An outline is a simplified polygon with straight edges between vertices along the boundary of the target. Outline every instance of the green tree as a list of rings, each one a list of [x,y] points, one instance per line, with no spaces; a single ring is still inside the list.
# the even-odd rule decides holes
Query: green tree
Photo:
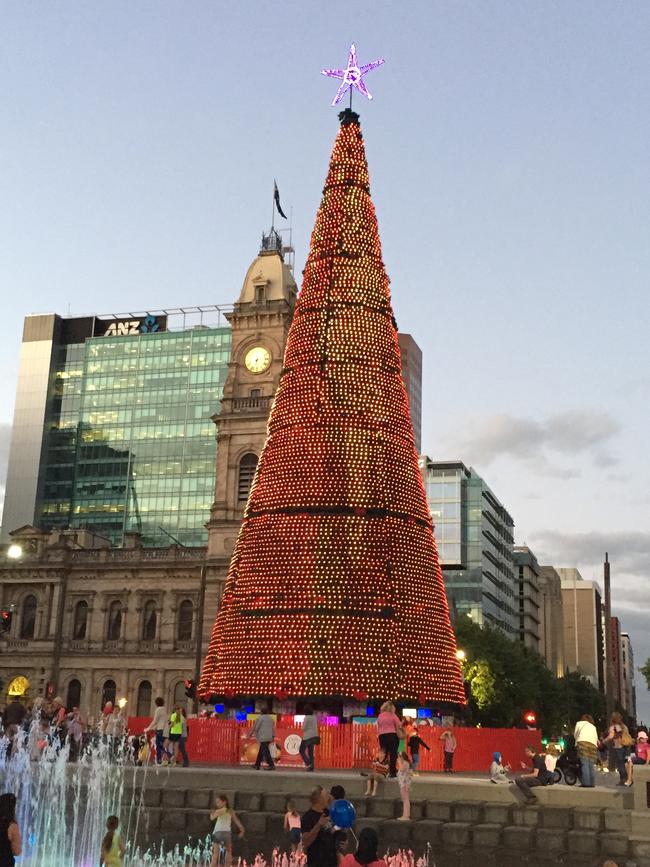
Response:
[[[506,727],[522,725],[525,712],[531,710],[536,713],[538,724],[548,736],[556,735],[565,730],[571,730],[576,720],[585,713],[589,713],[600,723],[604,722],[605,698],[588,680],[577,673],[570,673],[559,680],[550,672],[541,656],[518,641],[509,639],[503,632],[488,625],[482,628],[466,617],[462,617],[456,625],[457,644],[466,654],[462,670],[469,687],[468,704],[465,714],[468,722],[487,726]]]
[[[650,690],[650,657],[641,668],[640,666],[639,670],[643,675],[646,681],[647,688]]]

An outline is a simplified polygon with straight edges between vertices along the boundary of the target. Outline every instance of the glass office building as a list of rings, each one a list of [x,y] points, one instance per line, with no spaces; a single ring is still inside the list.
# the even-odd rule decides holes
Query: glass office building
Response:
[[[468,615],[479,624],[487,622],[499,627],[511,637],[518,635],[519,621],[516,606],[518,588],[513,561],[513,519],[477,472],[460,462],[434,462],[423,454],[420,461],[427,497],[432,516],[451,614],[454,620]]]
[[[127,532],[140,531],[144,545],[168,546],[173,539],[187,546],[206,544],[207,534],[204,527],[214,495],[215,433],[211,417],[219,407],[230,358],[231,331],[220,315],[225,308],[206,308],[107,318],[90,317],[67,319],[52,315],[26,318],[3,523],[3,537],[23,524],[33,524],[45,530],[69,527],[88,527],[121,546]]]

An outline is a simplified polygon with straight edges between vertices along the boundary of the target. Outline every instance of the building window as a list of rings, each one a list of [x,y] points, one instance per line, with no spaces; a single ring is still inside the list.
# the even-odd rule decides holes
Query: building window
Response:
[[[261,396],[261,389],[257,388],[254,388],[250,390],[250,398],[255,399],[259,399]]]
[[[114,680],[110,679],[105,681],[102,692],[102,710],[109,701],[115,707],[116,695],[116,684]]]
[[[238,502],[243,503],[247,502],[254,477],[258,461],[257,455],[251,453],[247,453],[241,459],[239,464],[238,485]]]
[[[260,304],[266,300],[266,285],[256,285],[255,288],[255,301]]]
[[[145,604],[142,625],[142,641],[152,641],[156,638],[157,620],[156,604],[152,599]]]
[[[121,635],[122,615],[122,607],[120,601],[115,601],[110,604],[107,633],[107,640],[112,641],[118,641]]]
[[[185,689],[186,689],[184,681],[179,681],[175,686],[173,696],[173,707],[186,705],[187,698],[185,694]]]
[[[86,636],[88,611],[88,603],[82,600],[78,602],[75,608],[74,614],[73,635],[73,639],[78,640],[84,639]]]
[[[79,707],[81,695],[81,684],[78,679],[74,679],[69,682],[67,693],[66,707],[69,712],[75,707]]]
[[[33,595],[28,595],[23,602],[22,610],[20,636],[23,639],[33,639],[35,634],[35,628],[37,605],[37,598]]]
[[[151,709],[152,687],[151,683],[149,681],[145,680],[140,683],[138,688],[136,714],[139,717],[146,717],[150,715]]]
[[[189,600],[184,600],[179,607],[178,614],[177,637],[179,641],[188,641],[192,639],[193,623],[193,603]]]

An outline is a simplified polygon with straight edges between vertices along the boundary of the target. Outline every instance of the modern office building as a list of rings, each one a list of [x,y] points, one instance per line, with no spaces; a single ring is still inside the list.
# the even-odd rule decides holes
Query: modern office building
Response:
[[[121,546],[128,532],[138,531],[146,545],[168,545],[171,537],[184,545],[206,544],[205,522],[214,494],[214,427],[209,417],[218,409],[230,357],[231,330],[222,315],[226,308],[210,307],[114,316],[67,318],[53,314],[28,316],[25,320],[2,525],[3,538],[22,525],[33,525],[45,530],[87,527]]]
[[[629,634],[621,631],[621,704],[628,715],[636,720],[636,692],[635,679],[634,656],[633,649]]]
[[[540,640],[539,651],[550,671],[557,677],[562,677],[565,673],[564,640],[564,619],[561,577],[553,566],[539,566],[538,583],[540,595],[540,623],[539,632]]]
[[[556,567],[561,579],[563,607],[565,665],[572,671],[577,671],[584,675],[601,691],[605,689],[604,670],[604,642],[602,612],[603,608],[600,589],[595,582],[584,580],[577,568],[568,568]]]
[[[422,454],[420,464],[432,517],[451,613],[453,619],[468,615],[479,624],[489,623],[501,629],[512,638],[519,636],[518,587],[513,561],[513,521],[508,512],[478,473],[461,462],[436,462]]]
[[[526,546],[515,546],[513,552],[515,573],[517,578],[518,590],[518,599],[519,639],[527,647],[539,653],[540,647],[540,595],[539,580],[540,566],[533,552]]]
[[[409,399],[410,411],[413,424],[415,444],[418,455],[421,450],[421,424],[422,402],[422,351],[412,336],[408,334],[399,332],[398,337],[402,363],[402,375]]]

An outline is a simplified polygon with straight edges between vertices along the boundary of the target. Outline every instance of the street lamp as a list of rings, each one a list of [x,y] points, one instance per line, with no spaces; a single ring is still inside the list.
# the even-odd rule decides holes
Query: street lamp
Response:
[[[461,649],[457,649],[456,654],[457,661],[458,660],[462,662],[466,659],[466,655],[465,651]]]
[[[125,707],[127,703],[127,699],[125,697],[121,697],[117,702],[118,706],[121,710]]]
[[[9,559],[16,560],[21,558],[23,554],[23,550],[21,545],[13,543],[8,547],[6,554]]]

